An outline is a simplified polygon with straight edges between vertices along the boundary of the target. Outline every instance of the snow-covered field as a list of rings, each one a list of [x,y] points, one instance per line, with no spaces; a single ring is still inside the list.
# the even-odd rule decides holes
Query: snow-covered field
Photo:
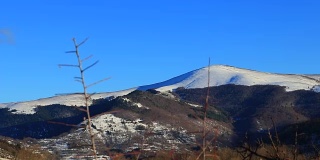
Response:
[[[212,65],[210,68],[210,86],[217,86],[227,84],[248,85],[246,86],[257,85],[276,85],[285,86],[287,91],[291,91],[303,89],[304,90],[313,90],[319,93],[320,89],[320,85],[319,82],[320,78],[320,74],[307,75],[285,74],[278,74],[261,72],[222,65]],[[113,96],[115,97],[125,95],[135,90],[140,90],[155,89],[159,91],[164,92],[169,90],[173,90],[179,87],[190,88],[203,88],[207,86],[207,81],[208,67],[203,67],[205,68],[198,69],[179,76],[163,82],[133,88],[126,90],[115,92],[103,93],[99,93],[92,96],[92,100],[93,99],[105,98]],[[83,95],[79,94],[69,94],[67,95],[61,95],[32,101],[20,102],[6,103],[0,104],[0,108],[10,108],[10,110],[17,110],[13,113],[24,114],[34,114],[34,108],[38,106],[43,106],[53,104],[57,104],[77,106],[84,106],[84,100]]]

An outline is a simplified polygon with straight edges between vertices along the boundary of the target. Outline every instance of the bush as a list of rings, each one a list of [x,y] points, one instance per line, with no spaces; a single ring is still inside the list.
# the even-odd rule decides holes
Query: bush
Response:
[[[147,128],[145,126],[141,125],[137,125],[135,128],[135,130],[145,130]]]

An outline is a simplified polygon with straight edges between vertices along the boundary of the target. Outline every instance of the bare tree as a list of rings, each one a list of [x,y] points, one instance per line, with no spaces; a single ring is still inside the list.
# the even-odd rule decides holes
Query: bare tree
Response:
[[[206,153],[207,150],[209,146],[216,138],[218,132],[216,130],[212,139],[208,140],[208,136],[210,132],[210,131],[207,130],[207,113],[209,105],[209,101],[210,87],[210,59],[209,57],[208,70],[208,74],[207,72],[208,77],[207,86],[207,91],[206,95],[205,104],[203,110],[204,116],[203,114],[202,125],[202,137],[201,153],[198,155],[197,160],[199,160],[202,155],[203,159],[204,160],[207,158],[205,157],[217,157],[217,155],[209,154]]]
[[[209,106],[208,102],[209,98],[210,84],[210,59],[209,57],[208,69],[208,73],[207,90],[206,100],[205,103],[204,110],[203,127],[202,140],[203,140],[202,144],[203,160],[207,159],[206,158],[206,153],[207,145],[206,140],[207,142],[206,138],[207,134],[208,134],[206,129],[207,127],[207,116],[208,104]]]
[[[59,67],[75,67],[79,69],[80,75],[81,76],[74,77],[75,79],[75,81],[80,82],[82,85],[83,91],[82,93],[84,97],[84,104],[86,108],[85,113],[86,111],[87,117],[85,117],[85,121],[87,121],[87,125],[86,125],[89,132],[91,142],[92,150],[93,154],[95,159],[97,159],[97,151],[95,141],[95,136],[93,132],[90,112],[90,105],[92,100],[91,97],[92,95],[87,92],[87,89],[90,87],[106,80],[110,78],[106,78],[98,81],[91,84],[87,85],[85,81],[85,77],[84,72],[88,70],[90,68],[94,66],[99,62],[97,61],[86,67],[83,67],[83,62],[91,58],[93,56],[91,55],[86,58],[82,59],[81,58],[79,51],[79,47],[83,44],[89,39],[87,38],[83,41],[81,43],[77,43],[75,38],[71,39],[73,40],[75,50],[65,52],[68,53],[72,53],[76,55],[78,64],[59,64]]]
[[[303,155],[299,155],[298,152],[298,137],[304,133],[298,134],[298,130],[296,130],[294,139],[294,143],[293,147],[289,147],[281,143],[277,129],[273,120],[274,119],[271,119],[273,126],[274,134],[271,133],[270,128],[267,133],[267,137],[270,142],[270,144],[265,144],[262,138],[257,140],[253,145],[248,138],[248,134],[245,135],[245,139],[241,145],[237,150],[237,151],[241,156],[243,160],[250,160],[256,158],[258,158],[268,160],[295,160],[306,159]]]

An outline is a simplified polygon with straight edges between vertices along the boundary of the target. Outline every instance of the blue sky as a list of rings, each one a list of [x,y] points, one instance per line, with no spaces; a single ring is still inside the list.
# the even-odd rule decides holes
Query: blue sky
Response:
[[[57,0],[53,1],[42,0],[24,1],[13,0],[0,2],[0,51],[1,55],[0,66],[0,103],[30,100],[52,96],[58,93],[68,93],[81,91],[81,86],[72,79],[78,75],[78,70],[71,68],[59,68],[57,64],[66,63],[76,63],[74,55],[63,53],[74,48],[71,40],[74,36],[79,42],[89,36],[88,42],[79,49],[83,57],[93,54],[92,63],[95,59],[100,61],[97,65],[86,73],[88,83],[107,77],[111,79],[90,89],[90,92],[98,92],[113,91],[160,82],[187,72],[207,65],[208,57],[211,57],[212,64],[223,64],[267,72],[286,73],[320,73],[318,69],[320,45],[320,1],[316,0],[251,0],[232,0],[228,1],[216,0],[192,0],[130,1],[125,0],[113,1],[97,0],[90,1],[86,0],[68,1]]]

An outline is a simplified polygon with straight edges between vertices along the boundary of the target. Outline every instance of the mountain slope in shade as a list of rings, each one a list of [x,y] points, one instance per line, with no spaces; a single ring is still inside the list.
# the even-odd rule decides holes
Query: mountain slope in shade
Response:
[[[210,68],[210,86],[217,86],[227,84],[245,85],[249,86],[254,85],[275,85],[286,86],[286,91],[291,91],[303,89],[304,90],[313,90],[319,93],[320,89],[319,84],[320,75],[307,75],[285,74],[277,74],[261,72],[246,69],[242,69],[230,66],[222,65],[211,65]],[[190,88],[203,88],[207,86],[208,67],[204,67],[184,74],[166,81],[149,85],[142,86],[133,88],[126,90],[116,92],[104,93],[100,93],[96,94],[91,98],[96,99],[105,98],[113,96],[115,97],[125,95],[135,90],[142,90],[155,89],[159,91],[164,91],[173,90],[179,87]],[[34,109],[38,106],[43,106],[53,104],[59,104],[73,106],[84,106],[84,100],[82,94],[68,94],[66,95],[61,95],[48,98],[39,99],[39,100],[23,102],[11,103],[6,103],[0,104],[0,108],[11,108],[9,109],[16,112],[13,113],[34,114]]]

